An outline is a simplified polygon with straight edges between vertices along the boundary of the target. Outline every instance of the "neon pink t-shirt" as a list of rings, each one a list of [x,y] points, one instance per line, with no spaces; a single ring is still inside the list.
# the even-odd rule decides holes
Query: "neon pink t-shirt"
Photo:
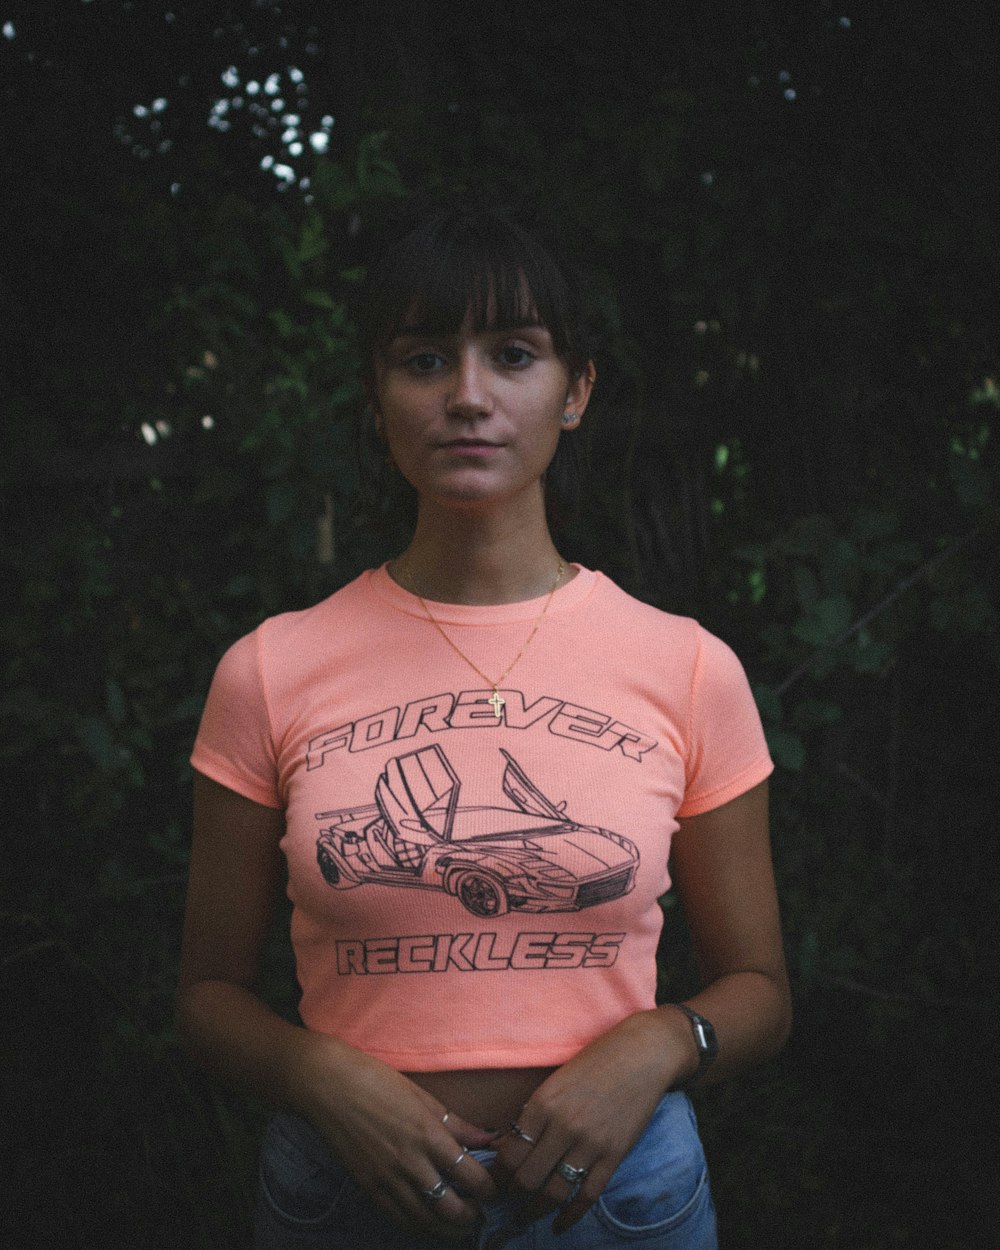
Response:
[[[448,646],[419,604],[381,569],[368,572],[313,608],[268,619],[224,654],[213,681],[191,761],[200,772],[260,804],[284,809],[294,945],[305,1026],[337,1036],[403,1071],[558,1065],[629,1014],[655,1005],[655,955],[662,919],[657,900],[669,886],[667,859],[678,818],[719,807],[764,779],[773,769],[745,674],[731,650],[692,620],[665,613],[631,598],[601,574],[582,569],[554,595],[540,629],[502,686],[501,717],[488,702],[493,690]],[[499,675],[517,654],[545,602],[543,598],[504,606],[430,605],[446,633],[484,673]]]

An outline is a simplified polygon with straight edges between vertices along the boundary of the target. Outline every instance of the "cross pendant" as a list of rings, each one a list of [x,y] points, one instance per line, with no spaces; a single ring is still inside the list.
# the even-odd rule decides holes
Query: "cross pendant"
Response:
[[[498,688],[494,687],[492,696],[487,701],[492,707],[497,720],[501,718],[502,710],[506,701],[499,692]]]

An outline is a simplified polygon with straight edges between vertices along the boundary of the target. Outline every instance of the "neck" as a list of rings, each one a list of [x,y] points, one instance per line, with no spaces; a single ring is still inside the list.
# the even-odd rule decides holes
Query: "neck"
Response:
[[[389,565],[390,574],[406,589],[432,601],[471,604],[497,604],[522,601],[545,595],[553,588],[560,557],[545,523],[512,524],[509,518],[499,524],[495,517],[465,517],[458,524],[453,513],[441,524],[428,509],[421,508],[414,537],[406,551]],[[566,569],[562,582],[568,581],[573,571]]]

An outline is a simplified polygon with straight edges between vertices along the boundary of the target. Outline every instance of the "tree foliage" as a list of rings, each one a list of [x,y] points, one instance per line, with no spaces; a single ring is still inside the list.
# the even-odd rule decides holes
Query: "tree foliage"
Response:
[[[187,751],[219,652],[264,615],[313,602],[403,542],[398,514],[363,490],[370,464],[351,310],[379,224],[400,207],[452,188],[542,211],[561,226],[588,282],[600,327],[598,414],[585,433],[593,471],[582,513],[561,544],[652,603],[697,616],[734,645],[748,667],[777,763],[775,838],[792,969],[810,1021],[827,1022],[846,993],[871,1039],[957,1004],[984,1022],[997,993],[990,952],[1000,891],[988,863],[997,733],[989,697],[997,678],[997,113],[984,41],[974,20],[873,3],[846,17],[823,2],[788,7],[539,5],[520,33],[503,5],[477,5],[476,21],[429,22],[421,5],[64,3],[1,11],[9,274],[2,288],[5,626],[2,763],[9,802],[8,859],[19,866],[2,913],[15,991],[41,964],[46,1013],[89,1011],[104,1023],[87,1042],[113,1064],[160,1064],[157,1096],[169,1107],[178,1081],[192,1105],[171,1124],[204,1117],[207,1095],[176,1070],[168,1016],[187,843]],[[158,1172],[186,1178],[192,1202],[191,1244],[224,1244],[168,1143],[133,1187],[154,1196]],[[233,1109],[218,1102],[208,1117],[221,1151],[246,1150]],[[792,1221],[788,1245],[827,1242]]]

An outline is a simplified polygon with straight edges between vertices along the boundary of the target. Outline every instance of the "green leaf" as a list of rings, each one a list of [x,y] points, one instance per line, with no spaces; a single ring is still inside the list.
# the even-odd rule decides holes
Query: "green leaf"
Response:
[[[852,666],[856,672],[867,675],[880,673],[884,670],[891,657],[891,647],[886,643],[879,640],[869,640],[863,643],[860,638],[851,653]]]
[[[318,289],[312,289],[304,292],[302,297],[305,302],[312,306],[332,311],[338,308],[336,301],[325,291]]]
[[[836,580],[838,584],[842,579],[839,575],[855,568],[859,561],[859,553],[854,544],[847,538],[840,536],[826,546],[824,553],[824,564],[828,572],[837,574]]]
[[[802,732],[806,732],[814,728],[834,723],[840,720],[842,715],[842,710],[840,706],[829,701],[808,697],[796,704],[790,719],[795,728]]]
[[[796,590],[796,594],[800,607],[807,612],[815,606],[819,593],[818,582],[815,574],[812,569],[805,565],[795,564],[792,571]]]
[[[799,771],[805,763],[806,753],[804,743],[798,734],[785,730],[773,729],[765,732],[770,751],[777,765],[791,771]]]
[[[75,725],[75,735],[92,761],[104,772],[116,772],[119,762],[119,750],[115,740],[107,724],[101,719],[94,717],[83,717]]]
[[[297,328],[294,322],[287,313],[280,309],[272,309],[269,314],[271,320],[281,337],[287,339],[293,337]]]
[[[356,401],[360,395],[360,386],[355,380],[341,383],[332,389],[325,398],[331,407],[336,407]]]
[[[793,627],[792,633],[795,637],[809,645],[818,647],[827,646],[850,625],[852,618],[852,604],[845,596],[835,595],[819,599],[813,606],[809,616],[798,620]]]
[[[293,242],[283,235],[277,237],[277,244],[286,268],[290,276],[297,282],[302,279],[302,267],[298,252]]]
[[[203,695],[199,694],[190,694],[185,696],[171,706],[163,717],[163,723],[174,724],[191,721],[200,716],[205,702]]]
[[[779,724],[783,718],[783,711],[781,698],[773,687],[765,683],[752,683],[752,692],[762,719],[766,723]]]
[[[313,191],[318,203],[327,204],[334,212],[353,205],[358,201],[357,187],[355,182],[340,163],[321,158],[316,164],[312,176]]]
[[[310,264],[319,259],[328,249],[323,220],[319,213],[314,210],[309,213],[301,228],[298,251],[302,265]]]

